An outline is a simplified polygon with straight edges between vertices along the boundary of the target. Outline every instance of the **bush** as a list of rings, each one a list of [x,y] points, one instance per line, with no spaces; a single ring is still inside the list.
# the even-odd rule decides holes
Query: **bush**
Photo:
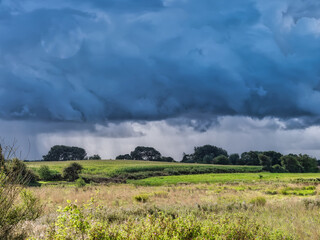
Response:
[[[21,184],[36,183],[38,179],[38,177],[32,170],[28,169],[27,168],[26,164],[20,160],[16,158],[13,158],[13,159],[7,162],[6,165],[6,171],[8,176],[15,176],[16,179],[15,180],[19,182]]]
[[[49,168],[47,165],[41,165],[38,171],[39,176],[41,180],[49,181],[52,180],[52,176]]]
[[[63,178],[68,181],[74,181],[79,178],[79,174],[83,168],[80,164],[76,163],[73,163],[68,166],[69,167],[64,168],[63,173]]]
[[[84,187],[86,184],[83,178],[81,178],[81,177],[77,179],[76,182],[76,186],[79,187]]]
[[[25,234],[21,228],[15,229],[16,226],[23,221],[28,220],[33,220],[39,217],[42,211],[42,205],[40,204],[40,200],[34,197],[32,193],[24,189],[18,185],[20,180],[18,172],[12,172],[6,175],[0,172],[0,239],[25,239]],[[18,201],[19,197],[21,199]]]

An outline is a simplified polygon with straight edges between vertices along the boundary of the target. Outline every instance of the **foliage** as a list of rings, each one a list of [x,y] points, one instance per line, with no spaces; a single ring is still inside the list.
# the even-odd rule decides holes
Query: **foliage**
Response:
[[[258,156],[260,163],[263,167],[263,170],[267,171],[271,171],[272,167],[272,163],[271,158],[263,154],[259,154]]]
[[[77,160],[81,160],[85,159],[86,155],[86,151],[82,148],[76,147],[72,147],[61,145],[54,145],[50,150],[47,155],[44,155],[43,158],[44,161],[58,161]]]
[[[241,160],[243,164],[248,165],[260,165],[260,161],[258,156],[258,152],[254,151],[248,151],[250,152],[245,152],[241,154]]]
[[[223,155],[221,155],[219,156],[214,158],[213,161],[214,164],[227,165],[231,164],[230,163],[229,158]]]
[[[174,239],[178,240],[201,239],[228,239],[241,240],[245,239],[249,240],[258,239],[293,239],[289,234],[260,225],[242,213],[227,213],[219,216],[209,213],[203,214],[201,220],[195,214],[189,214],[185,216],[174,216],[162,211],[156,211],[140,219],[133,217],[129,217],[122,222],[114,224],[108,221],[99,220],[96,216],[100,215],[104,208],[101,206],[94,207],[92,203],[80,206],[69,202],[67,206],[58,210],[59,215],[55,222],[47,232],[46,239],[93,239],[97,240],[118,239]]]
[[[144,203],[148,201],[150,196],[149,194],[140,194],[135,196],[134,195],[134,199],[139,202],[143,202]]]
[[[229,157],[229,162],[233,165],[239,165],[239,162],[240,158],[239,154],[231,154]]]
[[[101,159],[100,155],[96,154],[94,154],[94,155],[89,157],[88,159],[91,160],[101,160]]]
[[[86,183],[83,178],[79,177],[81,178],[78,178],[75,182],[77,187],[83,187],[87,184]]]
[[[184,155],[182,161],[182,162],[195,163],[208,163],[208,160],[211,159],[211,160],[221,155],[228,157],[227,151],[221,148],[215,146],[209,145],[205,145],[203,146],[194,148],[194,153],[189,155],[185,154]]]
[[[116,157],[116,160],[132,160],[132,158],[130,154],[123,154],[125,155],[120,155]]]
[[[8,175],[15,176],[19,182],[20,183],[36,183],[38,179],[38,176],[34,174],[34,173],[32,170],[28,169],[25,163],[20,160],[16,158],[11,159],[13,160],[7,160],[6,163],[6,174]]]
[[[80,164],[73,162],[75,163],[72,163],[67,167],[63,170],[63,178],[68,181],[74,181],[79,178],[79,175],[81,171],[83,168]]]
[[[281,159],[281,163],[282,165],[288,172],[297,173],[303,172],[303,168],[299,161],[298,160],[297,156],[292,154],[288,154],[290,155],[282,156]]]
[[[18,185],[20,183],[20,179],[17,175],[21,175],[16,172],[9,172],[11,173],[6,175],[2,172],[0,175],[0,239],[15,239],[24,237],[23,229],[15,229],[16,226],[23,221],[28,220],[33,220],[39,217],[42,211],[42,206],[37,198],[33,196],[31,192],[24,189]],[[19,197],[21,199],[18,201]]]
[[[50,170],[49,166],[45,165],[41,165],[39,169],[38,168],[38,173],[41,180],[48,181],[58,181],[62,180],[62,177],[60,173],[53,171]]]

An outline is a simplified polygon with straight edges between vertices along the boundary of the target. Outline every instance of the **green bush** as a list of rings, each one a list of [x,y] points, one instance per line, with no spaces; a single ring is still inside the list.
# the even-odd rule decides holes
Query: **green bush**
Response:
[[[18,172],[12,172],[6,175],[2,172],[0,175],[0,238],[5,240],[10,239],[20,239],[25,238],[25,234],[22,229],[16,229],[16,226],[23,221],[28,220],[33,220],[39,217],[42,211],[42,205],[40,204],[40,200],[33,196],[31,192],[24,189],[19,185],[19,178],[15,177]],[[15,182],[12,180],[15,179]]]
[[[72,163],[67,167],[63,169],[63,178],[66,180],[71,182],[74,181],[79,178],[79,174],[83,168],[80,164],[76,163]]]
[[[87,184],[86,183],[83,178],[79,177],[81,178],[78,178],[75,182],[77,187],[83,187]]]

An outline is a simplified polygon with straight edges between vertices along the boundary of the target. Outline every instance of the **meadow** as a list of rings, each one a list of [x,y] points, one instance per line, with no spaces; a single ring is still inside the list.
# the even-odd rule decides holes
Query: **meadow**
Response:
[[[80,161],[84,168],[83,175],[112,177],[130,173],[156,172],[160,169],[176,169],[181,168],[179,174],[174,176],[159,176],[140,179],[127,179],[126,183],[113,183],[99,184],[92,182],[83,187],[62,184],[52,185],[43,185],[39,187],[27,187],[33,194],[40,199],[43,207],[43,214],[36,221],[27,221],[21,224],[20,229],[24,230],[29,239],[96,239],[237,239],[320,239],[320,173],[275,173],[261,172],[261,167],[225,166],[135,161],[111,161]],[[192,167],[201,168],[217,168],[223,173],[180,175],[184,170]],[[45,162],[50,168],[59,171],[71,162]],[[28,163],[28,166],[36,170],[42,163]],[[222,171],[235,171],[225,173]]]
[[[141,179],[153,176],[180,175],[185,174],[223,173],[244,172],[260,172],[262,168],[261,166],[243,166],[200,164],[174,163],[162,162],[122,160],[85,160],[81,161],[62,161],[30,162],[26,162],[27,166],[35,172],[43,165],[47,165],[52,171],[62,173],[63,168],[67,167],[70,163],[77,162],[83,166],[83,170],[81,172],[81,176],[85,178],[92,179],[110,178],[117,179],[121,178],[124,179]]]

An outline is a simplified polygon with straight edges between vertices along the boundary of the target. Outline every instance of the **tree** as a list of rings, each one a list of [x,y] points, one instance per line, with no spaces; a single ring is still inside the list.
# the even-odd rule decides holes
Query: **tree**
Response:
[[[73,163],[68,166],[69,167],[64,168],[63,173],[63,178],[68,181],[74,181],[79,178],[79,173],[80,175],[81,171],[83,168],[80,164],[76,163]]]
[[[190,156],[192,160],[191,162],[200,163],[205,163],[205,157],[207,156],[207,155],[211,157],[211,159],[212,159],[220,155],[224,155],[224,156],[228,157],[228,155],[227,151],[221,148],[215,146],[209,145],[205,145],[203,146],[194,148],[194,153],[191,155]],[[207,158],[206,158],[207,161],[209,159]]]
[[[161,161],[161,156],[160,152],[153,148],[154,147],[149,147],[139,146],[137,147],[136,147],[134,151],[130,152],[132,153],[130,154],[133,160],[138,160],[155,161]]]
[[[175,160],[171,157],[161,157],[161,161],[164,162],[175,162]]]
[[[94,155],[89,157],[88,159],[91,160],[101,160],[101,157],[97,154]]]
[[[298,160],[298,156],[293,154],[289,154],[281,157],[281,164],[288,172],[293,173],[298,173],[303,172],[303,168],[299,162]]]
[[[301,165],[303,168],[303,172],[318,172],[317,161],[316,159],[311,157],[306,154],[302,155],[301,153],[298,157],[298,160]]]
[[[76,160],[81,160],[85,159],[86,155],[87,155],[85,150],[82,148],[76,147],[72,147],[61,145],[54,145],[50,150],[47,155],[44,155],[43,158],[44,161],[57,161]]]
[[[227,156],[221,155],[219,156],[218,156],[213,159],[213,163],[215,164],[228,165],[230,164],[229,158]]]
[[[260,161],[260,163],[263,167],[262,171],[263,170],[268,171],[271,171],[272,165],[272,163],[271,158],[263,154],[259,154],[258,156]]]
[[[189,154],[183,153],[183,158],[181,162],[186,163],[193,163],[194,162],[194,158],[193,154]]]
[[[280,165],[281,164],[281,160],[280,159],[282,156],[282,154],[278,152],[272,151],[264,151],[266,152],[262,152],[262,154],[270,158],[271,162],[271,164],[272,166],[278,164]]]
[[[239,164],[239,158],[240,160],[239,154],[232,154],[229,156],[229,160],[232,165],[235,165]]]
[[[130,154],[125,154],[123,155],[118,155],[116,158],[116,160],[132,160],[132,158]]]
[[[241,161],[246,165],[260,165],[260,161],[258,156],[258,152],[254,151],[249,151],[251,152],[245,152],[241,154]]]

